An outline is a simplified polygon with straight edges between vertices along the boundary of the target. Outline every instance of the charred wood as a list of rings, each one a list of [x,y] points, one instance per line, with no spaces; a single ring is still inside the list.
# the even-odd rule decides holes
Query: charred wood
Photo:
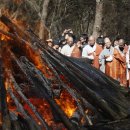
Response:
[[[76,126],[73,126],[73,125],[69,119],[60,108],[56,103],[54,100],[53,98],[52,100],[52,95],[51,97],[47,89],[45,88],[48,87],[47,83],[46,85],[47,85],[46,87],[43,85],[42,81],[43,82],[46,82],[43,80],[41,81],[41,79],[35,76],[36,75],[32,72],[38,73],[36,72],[40,72],[35,68],[35,66],[31,66],[32,68],[33,67],[33,69],[31,68],[29,70],[28,67],[25,65],[27,68],[26,68],[26,72],[30,74],[27,74],[31,76],[29,77],[33,79],[32,80],[37,87],[38,89],[39,87],[39,89],[43,94],[45,98],[50,104],[52,106],[52,110],[53,108],[57,113],[68,129],[72,130],[75,129],[79,129],[74,127]],[[27,64],[30,64],[29,65],[29,68],[32,64],[28,63],[30,62],[27,63],[27,60],[26,59],[26,64]],[[41,84],[39,85],[38,85],[40,82],[42,83]],[[25,60],[24,63],[22,64],[25,64]],[[38,84],[37,83],[38,81]]]
[[[1,102],[0,100],[1,105],[0,109],[1,107],[2,121],[2,129],[5,130],[11,130],[11,125],[9,113],[6,99],[6,90],[4,84],[4,79],[3,70],[3,66],[1,56],[0,57],[0,89],[1,93],[0,94],[1,98],[0,96]]]
[[[30,102],[22,92],[20,88],[16,82],[13,76],[10,74],[10,78],[13,83],[13,85],[15,89],[22,98],[30,107],[34,113],[40,121],[43,126],[46,130],[50,130],[49,126],[47,124],[44,119],[43,119],[39,113],[36,109],[34,105]]]
[[[13,100],[14,100],[15,104],[17,107],[18,113],[19,111],[21,115],[22,113],[23,119],[24,117],[26,121],[27,120],[29,127],[30,130],[40,130],[40,127],[35,123],[37,122],[34,122],[33,118],[30,118],[25,111],[22,105],[18,100],[17,98],[13,93],[13,92],[9,86],[7,90],[7,91],[10,95]],[[15,119],[15,121],[16,121],[16,120]]]

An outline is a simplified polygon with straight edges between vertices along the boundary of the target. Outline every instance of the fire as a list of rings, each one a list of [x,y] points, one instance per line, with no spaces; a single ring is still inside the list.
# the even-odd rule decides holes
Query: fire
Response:
[[[51,108],[49,104],[45,99],[37,98],[30,98],[29,101],[36,107],[38,111],[46,122],[52,129],[53,130],[59,130],[57,129],[62,130],[67,130],[63,124],[61,123],[55,122],[54,119]],[[24,104],[24,107],[38,124],[41,125],[41,123],[36,117],[29,106],[26,104]]]
[[[1,22],[0,23],[0,30],[5,31],[3,32],[8,32],[9,30],[9,28]],[[1,33],[0,34],[0,38],[2,41],[6,41],[6,40],[10,39],[10,38]]]
[[[69,92],[68,94],[65,90],[63,91],[62,92],[59,99],[55,99],[56,102],[61,108],[69,118],[71,117],[76,110],[77,108],[75,100],[69,95]]]
[[[0,31],[9,32],[9,28],[1,22],[0,23]],[[11,38],[5,35],[0,32],[0,40],[3,41],[7,41],[11,39]]]
[[[5,35],[0,33],[0,37],[1,41],[7,41],[11,39],[11,38]]]
[[[53,75],[51,70],[50,69],[47,65],[46,62],[44,62],[41,58],[40,53],[38,50],[37,52],[33,50],[32,49],[29,44],[28,42],[26,45],[26,47],[28,55],[33,63],[36,67],[36,68],[42,72],[46,78],[52,78]]]
[[[48,125],[52,125],[51,124],[53,120],[53,117],[50,107],[49,103],[44,99],[38,98],[30,98],[29,100],[37,109],[37,110],[45,120],[48,124]],[[29,113],[37,122],[39,124],[41,124],[41,121],[40,123],[31,109],[26,103],[24,106],[24,107]]]
[[[14,102],[9,94],[9,93],[6,94],[6,99],[9,110],[9,111],[13,111],[16,115],[18,114],[17,109]],[[8,91],[9,87],[11,89],[10,87],[11,85],[8,79],[6,79],[5,82],[5,87],[7,91]]]
[[[4,84],[5,84],[5,89],[8,90],[9,84],[7,78]],[[6,99],[7,103],[9,103],[11,99],[11,98],[7,93],[7,95]]]
[[[7,32],[9,31],[9,28],[1,22],[0,23],[0,30]]]
[[[22,48],[26,54],[28,59],[34,64],[36,68],[40,70],[46,78],[50,79],[52,78],[53,80],[54,76],[53,71],[49,68],[46,62],[41,58],[40,51],[38,50],[36,51],[32,49],[30,43],[29,45],[29,42],[23,45],[25,46]],[[29,101],[35,106],[37,110],[40,114],[45,120],[49,126],[57,125],[54,121],[53,113],[52,112],[51,107],[47,101],[45,99],[33,97],[29,97]],[[77,108],[76,102],[75,101],[72,97],[67,91],[63,90],[60,95],[60,98],[55,98],[56,103],[60,106],[63,111],[69,118],[73,115]],[[16,107],[14,102],[12,98],[7,93],[7,102],[9,109],[9,111],[13,111],[17,114],[21,114],[19,113],[17,113],[17,107]],[[28,112],[36,122],[40,125],[41,125],[41,123],[39,119],[37,118],[35,114],[32,110],[27,103],[23,103],[21,99],[22,104],[24,107],[24,109],[28,111]],[[6,90],[8,90],[8,87],[11,87],[12,91],[15,92],[13,89],[13,88],[9,83],[9,81],[6,81],[5,84]],[[67,82],[69,87],[71,87],[71,83],[65,80],[64,76],[61,75],[60,78],[64,81],[62,82]],[[9,39],[8,37],[2,34],[1,35],[1,40],[5,41]],[[7,31],[8,33],[9,29],[2,25],[0,28],[2,29],[3,28],[6,33]],[[19,21],[16,21],[14,22],[19,24]]]

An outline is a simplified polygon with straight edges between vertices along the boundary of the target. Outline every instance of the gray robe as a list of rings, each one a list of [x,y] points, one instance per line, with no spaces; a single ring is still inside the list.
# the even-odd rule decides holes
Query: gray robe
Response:
[[[105,56],[108,56],[113,55],[114,51],[114,47],[111,46],[110,49],[104,48],[102,52],[100,53],[99,58],[100,69],[104,74],[105,72]]]

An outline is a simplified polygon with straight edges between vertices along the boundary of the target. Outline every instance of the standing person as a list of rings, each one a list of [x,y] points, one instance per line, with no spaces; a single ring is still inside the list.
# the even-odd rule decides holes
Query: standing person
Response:
[[[67,56],[70,57],[74,48],[74,46],[73,37],[68,37],[67,41],[66,39],[67,43],[67,44],[63,46],[63,49],[62,47],[61,52],[62,54]]]
[[[113,45],[115,47],[119,45],[119,41],[118,40],[114,40]]]
[[[102,50],[103,50],[105,45],[104,40],[104,38],[100,36],[100,37],[97,38],[96,42],[100,47],[101,45]],[[101,64],[100,62],[100,68],[99,69],[103,72],[105,73],[105,70],[104,61],[103,59]]]
[[[113,43],[113,47],[115,47],[119,45],[119,41],[120,39],[118,35],[114,40]]]
[[[101,67],[100,68],[101,71],[107,75],[111,77],[113,76],[113,69],[112,71],[113,67],[112,65],[114,65],[112,63],[113,59],[114,47],[112,47],[112,44],[109,38],[107,36],[104,40],[105,43],[105,47],[101,53],[100,52],[99,58],[99,62]]]
[[[128,47],[128,50],[126,54],[126,58],[127,70],[127,74],[128,86],[130,89],[130,44]]]
[[[87,58],[91,60],[92,60],[92,64],[95,68],[99,69],[99,54],[101,53],[102,49],[102,47],[97,44],[96,41],[95,37],[91,36],[90,36],[88,41],[88,45],[86,45],[83,49],[82,56],[83,58]]]
[[[102,47],[103,50],[104,48],[104,44],[105,46],[104,39],[103,37],[99,37],[96,39],[96,43]]]
[[[80,39],[82,46],[83,49],[88,43],[88,35],[86,34],[81,34]]]
[[[59,52],[61,52],[61,49],[64,48],[62,47],[66,45],[66,41],[64,36],[61,36],[59,39],[60,46],[59,47]]]
[[[106,48],[102,51],[99,57],[99,62],[102,63],[102,60],[105,60],[105,74],[119,81],[121,86],[126,86],[126,58],[125,54],[126,56],[125,43],[123,39],[120,39],[119,41],[119,45],[114,48],[113,49],[112,44],[109,38],[105,38],[105,44]]]
[[[77,41],[74,45],[73,52],[72,50],[71,57],[77,58],[81,58],[82,52],[82,48],[81,50],[82,45],[81,41]]]
[[[54,46],[53,44],[53,49],[59,51],[60,44],[59,39],[54,39],[53,42]]]
[[[126,73],[126,54],[128,49],[127,48],[125,45],[125,40],[124,39],[120,39],[118,44],[119,45],[115,47],[114,56],[116,60],[116,63],[119,64],[119,69],[117,68],[118,73],[119,71],[119,78],[118,76],[120,83],[120,85],[126,87],[127,86]]]

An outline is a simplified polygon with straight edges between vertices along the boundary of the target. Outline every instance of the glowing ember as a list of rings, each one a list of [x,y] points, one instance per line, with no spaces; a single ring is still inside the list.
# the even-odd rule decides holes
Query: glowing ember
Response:
[[[5,35],[0,32],[0,40],[2,41],[6,41],[11,39],[11,38]],[[5,31],[3,32],[8,32],[9,30],[9,28],[1,22],[0,23],[0,30]]]
[[[55,99],[56,102],[66,114],[68,117],[71,117],[76,110],[77,108],[75,100],[69,95],[70,94],[65,91],[62,91],[62,92],[59,99]]]
[[[52,125],[51,124],[53,120],[53,116],[51,111],[50,106],[47,101],[43,100],[45,99],[34,98],[30,98],[29,101],[36,107],[38,111],[42,116],[48,124],[48,125]],[[41,124],[36,118],[36,117],[30,107],[26,104],[25,103],[24,107],[29,113],[38,123],[40,125]]]
[[[7,32],[9,31],[9,28],[1,22],[0,23],[0,30]]]

